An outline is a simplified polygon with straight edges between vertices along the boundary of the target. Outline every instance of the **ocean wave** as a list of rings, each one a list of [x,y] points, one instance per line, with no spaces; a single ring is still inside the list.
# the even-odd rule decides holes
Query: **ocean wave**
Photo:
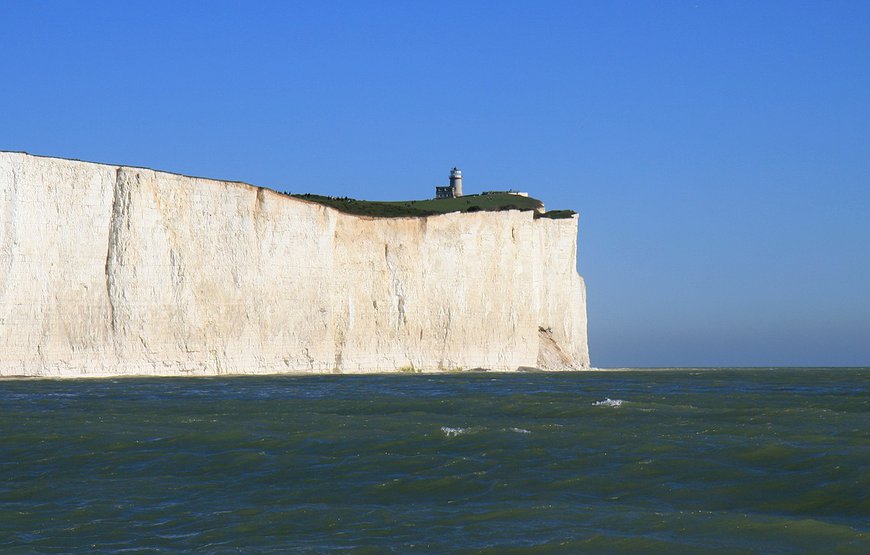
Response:
[[[596,406],[619,407],[625,402],[619,399],[614,399],[606,398],[603,400],[594,402],[593,405]]]
[[[486,427],[455,427],[441,426],[440,431],[447,437],[456,437],[463,434],[485,432],[489,429]],[[518,427],[511,427],[507,428],[500,428],[499,431],[504,432],[508,432],[522,434],[531,434],[531,431],[527,429]]]

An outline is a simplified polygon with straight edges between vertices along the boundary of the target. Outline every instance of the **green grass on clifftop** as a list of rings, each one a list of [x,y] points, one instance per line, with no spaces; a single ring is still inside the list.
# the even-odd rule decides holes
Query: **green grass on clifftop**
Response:
[[[349,214],[376,217],[422,217],[453,212],[501,211],[509,210],[538,211],[544,204],[537,199],[506,193],[489,193],[478,195],[469,195],[457,198],[404,201],[370,201],[353,199],[345,197],[332,197],[309,194],[294,194],[290,196],[328,206]],[[540,214],[540,217],[561,218],[571,217],[575,212],[568,210],[559,210]]]

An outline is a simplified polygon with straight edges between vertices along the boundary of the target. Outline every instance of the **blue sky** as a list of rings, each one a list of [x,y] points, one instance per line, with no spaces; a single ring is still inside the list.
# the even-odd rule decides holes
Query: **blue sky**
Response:
[[[587,280],[592,361],[596,366],[870,365],[870,2],[637,1],[627,2],[6,2],[0,10],[0,149],[149,167],[190,174],[240,180],[284,190],[379,199],[428,197],[454,164],[463,168],[465,192],[497,188],[525,189],[553,208],[572,208],[581,213],[579,268]]]

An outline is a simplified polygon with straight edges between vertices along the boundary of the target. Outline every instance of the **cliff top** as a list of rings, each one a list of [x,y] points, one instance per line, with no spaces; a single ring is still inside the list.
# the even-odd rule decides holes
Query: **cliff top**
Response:
[[[295,194],[291,196],[325,205],[348,214],[375,217],[422,217],[453,212],[504,211],[509,210],[536,211],[536,217],[559,218],[569,218],[576,213],[570,210],[556,210],[542,213],[543,204],[539,199],[502,192],[462,196],[456,198],[403,201],[373,201],[361,200],[344,197],[332,197],[310,194]]]
[[[535,198],[503,192],[488,192],[452,198],[399,201],[372,201],[312,194],[293,194],[266,187],[257,186],[245,182],[195,176],[140,166],[109,164],[70,158],[62,158],[19,151],[0,150],[0,155],[22,155],[47,160],[55,160],[149,171],[209,181],[217,181],[255,189],[264,189],[277,194],[321,204],[351,215],[392,218],[397,217],[423,217],[454,212],[469,213],[484,211],[491,212],[514,210],[535,212],[535,218],[541,217],[555,219],[569,218],[577,214],[572,210],[554,210],[543,212],[544,203]]]

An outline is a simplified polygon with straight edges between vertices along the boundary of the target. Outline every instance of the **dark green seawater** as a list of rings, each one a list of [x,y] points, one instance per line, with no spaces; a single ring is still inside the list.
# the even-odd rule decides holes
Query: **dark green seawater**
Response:
[[[664,553],[870,553],[870,369],[716,369],[561,373],[130,379],[83,381],[0,381],[0,553],[64,552],[363,553],[480,552],[493,553],[659,552]]]

